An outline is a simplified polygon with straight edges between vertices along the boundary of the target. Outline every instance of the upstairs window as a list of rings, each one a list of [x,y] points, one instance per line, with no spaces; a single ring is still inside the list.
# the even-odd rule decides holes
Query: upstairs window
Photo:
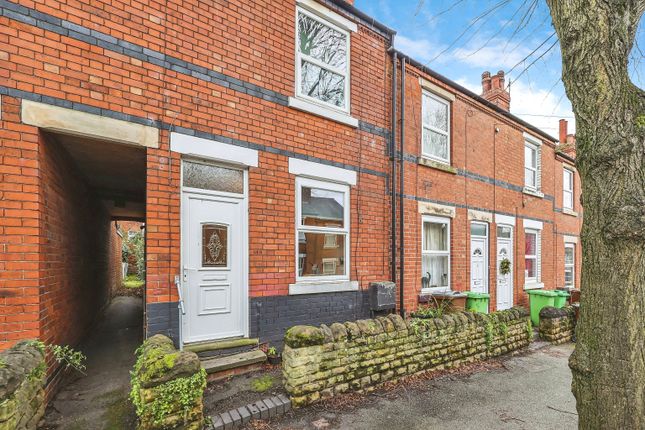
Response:
[[[525,164],[524,168],[525,176],[525,188],[531,191],[539,191],[540,189],[541,176],[540,167],[540,150],[538,146],[525,141]]]
[[[563,172],[563,208],[573,210],[574,181],[574,172],[564,167]]]
[[[311,101],[345,112],[349,112],[349,65],[350,39],[349,32],[333,24],[310,12],[299,7],[297,13],[296,93],[298,97]]]
[[[422,122],[423,126],[422,137],[422,152],[423,156],[446,164],[450,164],[450,103],[447,101],[429,92],[423,91],[422,114]]]

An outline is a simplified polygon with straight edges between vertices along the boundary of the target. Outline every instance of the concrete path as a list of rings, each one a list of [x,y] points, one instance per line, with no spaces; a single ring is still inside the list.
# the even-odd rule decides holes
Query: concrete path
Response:
[[[378,393],[368,396],[363,403],[342,412],[313,407],[304,409],[271,424],[271,428],[292,429],[459,429],[577,429],[577,417],[574,398],[570,390],[571,375],[566,361],[573,350],[572,344],[549,346],[521,355],[502,360],[501,365],[491,370],[464,375],[445,376],[423,382],[415,388],[402,388],[390,393]]]
[[[138,297],[116,297],[108,307],[97,326],[80,348],[87,357],[87,376],[73,372],[48,408],[43,429],[80,430],[124,430],[134,428],[134,412],[128,399],[130,378],[129,373],[134,363],[134,352],[142,340],[142,300]]]

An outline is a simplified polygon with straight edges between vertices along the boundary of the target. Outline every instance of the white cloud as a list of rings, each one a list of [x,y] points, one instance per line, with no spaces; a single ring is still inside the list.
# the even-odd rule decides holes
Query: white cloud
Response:
[[[470,67],[477,68],[497,70],[507,70],[511,68],[526,57],[531,51],[530,44],[523,44],[515,49],[516,43],[508,43],[508,40],[503,38],[495,38],[487,42],[488,36],[471,42],[465,47],[454,48],[451,53],[452,58]],[[487,44],[482,48],[483,43]]]
[[[421,39],[412,39],[398,34],[395,39],[395,44],[396,48],[405,54],[418,61],[424,63],[430,60],[444,47],[435,43],[434,43],[427,39],[419,38]]]

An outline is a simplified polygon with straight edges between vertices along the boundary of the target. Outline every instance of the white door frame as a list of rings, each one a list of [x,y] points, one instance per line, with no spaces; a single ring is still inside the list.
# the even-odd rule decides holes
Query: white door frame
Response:
[[[511,271],[508,277],[510,285],[510,308],[514,307],[514,275],[515,255],[514,242],[515,226],[508,224],[497,224],[498,227],[506,227],[511,229],[511,233],[510,238],[503,238],[497,237],[495,261],[496,273],[496,310],[499,310],[499,283],[498,279],[500,275],[499,270],[499,242],[500,240],[509,242],[509,252],[508,257],[511,263]]]
[[[242,301],[240,310],[243,314],[243,337],[249,338],[249,224],[248,220],[249,216],[248,201],[249,190],[248,189],[248,170],[245,166],[235,165],[214,161],[195,158],[190,158],[186,157],[181,159],[180,172],[180,254],[181,283],[182,297],[188,297],[187,290],[187,282],[185,282],[184,273],[185,262],[184,259],[184,247],[186,235],[184,229],[184,221],[187,209],[184,204],[184,200],[185,195],[211,197],[221,197],[239,199],[241,204],[243,213],[241,231],[242,229],[242,248],[243,260],[241,264],[242,270],[240,278],[242,281]],[[239,170],[243,171],[244,189],[244,194],[242,195],[231,193],[185,187],[183,185],[183,161],[196,162]],[[188,324],[189,318],[180,318],[180,331],[183,331],[184,325]],[[186,343],[181,335],[182,346]]]
[[[485,288],[485,293],[490,293],[490,284],[489,280],[490,270],[489,271],[490,257],[489,249],[490,247],[489,239],[490,235],[489,226],[488,222],[471,221],[469,225],[469,231],[471,231],[470,238],[470,248],[472,248],[472,237],[482,239],[485,241],[484,251],[486,253],[483,266],[485,272],[484,276]],[[472,233],[472,224],[476,224],[485,226],[486,231],[486,236],[474,235]],[[473,291],[472,290],[472,249],[470,249],[469,259],[470,273],[470,286],[469,290]]]

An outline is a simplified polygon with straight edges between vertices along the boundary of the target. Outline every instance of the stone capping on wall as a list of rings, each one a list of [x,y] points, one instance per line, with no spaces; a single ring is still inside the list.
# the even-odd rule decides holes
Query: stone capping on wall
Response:
[[[416,373],[453,368],[510,352],[527,346],[533,335],[528,312],[522,308],[514,308],[489,315],[469,312],[459,312],[447,314],[439,318],[405,320],[398,315],[392,314],[385,317],[319,326],[294,326],[285,333],[282,368],[286,389],[290,396],[294,407],[302,406],[349,391],[371,391],[377,385]]]
[[[204,426],[203,405],[203,394],[206,383],[206,372],[202,369],[199,357],[193,352],[176,350],[171,339],[165,336],[158,334],[147,339],[137,351],[137,361],[131,376],[132,391],[130,397],[134,404],[139,418],[138,430],[185,429],[198,430]]]
[[[35,430],[40,420],[44,415],[46,405],[44,389],[47,369],[45,364],[44,351],[31,341],[23,341],[0,353],[0,430],[12,430],[16,429]]]
[[[559,344],[572,341],[575,334],[575,326],[576,322],[575,315],[575,308],[571,305],[560,309],[553,307],[544,307],[540,312],[539,334],[542,339],[555,344]]]

